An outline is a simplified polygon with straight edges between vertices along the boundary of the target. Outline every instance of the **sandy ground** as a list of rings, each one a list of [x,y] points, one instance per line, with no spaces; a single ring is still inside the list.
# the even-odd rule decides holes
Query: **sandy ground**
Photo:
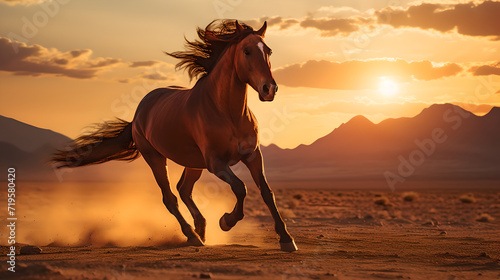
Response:
[[[16,273],[7,272],[6,247],[2,247],[0,279],[209,279],[441,279],[500,279],[500,191],[423,191],[415,193],[392,192],[316,190],[276,190],[277,199],[290,232],[295,238],[299,251],[292,253],[281,252],[273,227],[273,222],[256,190],[250,189],[246,202],[246,217],[232,231],[231,239],[224,244],[193,247],[181,243],[159,246],[106,247],[88,246],[40,246],[44,253],[36,255],[20,255],[17,260]]]

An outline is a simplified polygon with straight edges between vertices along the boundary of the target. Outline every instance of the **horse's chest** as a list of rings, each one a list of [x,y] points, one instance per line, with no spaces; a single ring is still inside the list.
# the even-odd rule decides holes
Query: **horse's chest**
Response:
[[[257,138],[257,134],[254,130],[234,131],[231,133],[227,143],[227,152],[230,156],[231,160],[238,161],[254,151],[256,149],[258,142]]]
[[[239,154],[244,155],[248,154],[252,152],[256,149],[257,143],[257,138],[256,134],[246,134],[238,137],[238,146],[237,144],[238,152]]]

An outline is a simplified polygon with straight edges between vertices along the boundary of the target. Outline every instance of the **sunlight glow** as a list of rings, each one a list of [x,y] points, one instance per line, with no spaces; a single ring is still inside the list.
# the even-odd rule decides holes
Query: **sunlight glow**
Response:
[[[398,93],[399,89],[398,84],[388,77],[381,77],[379,82],[378,89],[379,93],[385,97],[393,97]]]

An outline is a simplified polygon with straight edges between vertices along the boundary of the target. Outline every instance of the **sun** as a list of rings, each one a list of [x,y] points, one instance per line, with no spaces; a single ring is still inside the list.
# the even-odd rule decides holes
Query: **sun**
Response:
[[[398,84],[393,80],[389,77],[380,77],[378,88],[379,93],[385,97],[393,97],[398,94],[399,89]]]

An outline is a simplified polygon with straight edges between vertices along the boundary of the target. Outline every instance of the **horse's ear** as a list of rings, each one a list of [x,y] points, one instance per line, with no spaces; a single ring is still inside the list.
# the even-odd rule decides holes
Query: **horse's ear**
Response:
[[[235,22],[236,29],[238,33],[242,32],[244,29],[244,28],[238,21],[237,19]]]
[[[264,38],[265,36],[265,32],[267,28],[267,21],[265,21],[262,27],[257,31],[256,30],[256,34]]]

